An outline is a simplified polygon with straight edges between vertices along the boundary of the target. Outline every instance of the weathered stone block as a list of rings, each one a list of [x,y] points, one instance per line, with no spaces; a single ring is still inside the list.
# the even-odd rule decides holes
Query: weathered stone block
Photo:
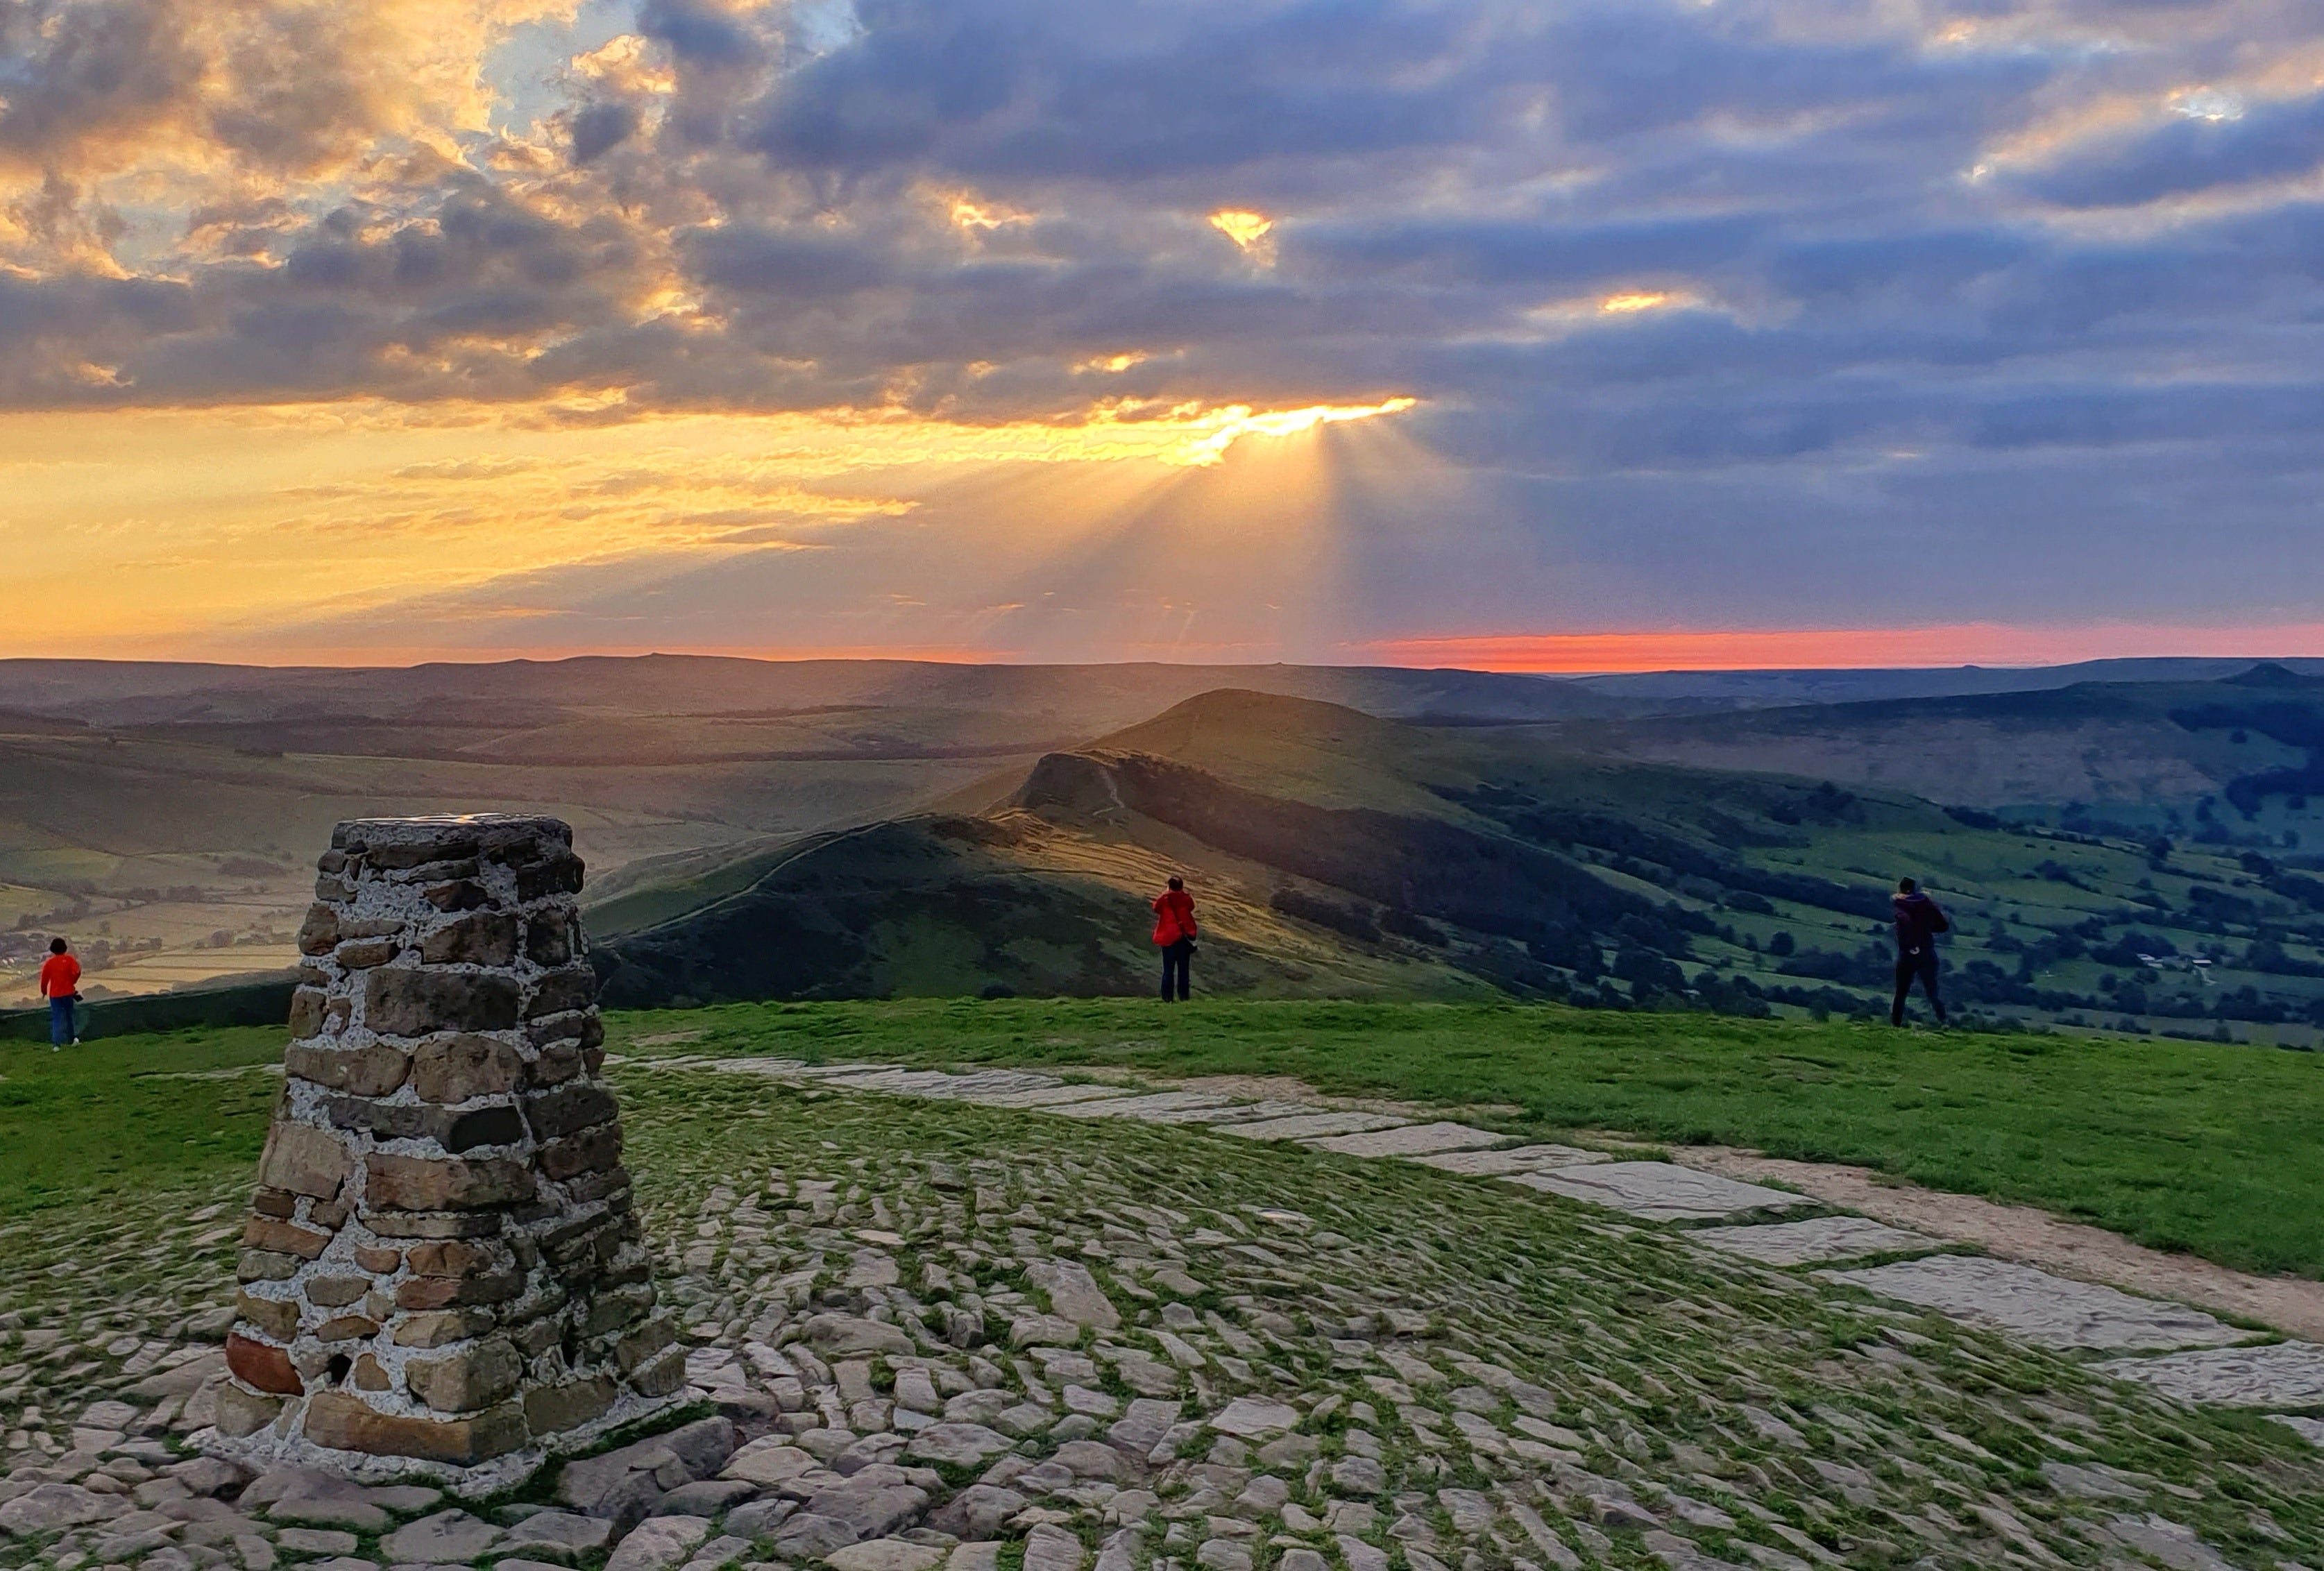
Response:
[[[394,1249],[374,1246],[363,1246],[355,1249],[354,1254],[356,1264],[365,1271],[377,1275],[392,1275],[401,1267],[403,1257],[401,1252]]]
[[[624,1168],[616,1165],[598,1171],[584,1174],[567,1182],[566,1187],[569,1197],[576,1203],[586,1204],[604,1199],[609,1205],[626,1204],[631,1185],[630,1176]]]
[[[263,1391],[282,1395],[301,1395],[305,1388],[285,1349],[235,1335],[229,1335],[226,1345],[226,1363],[233,1374],[247,1385]]]
[[[429,887],[424,892],[424,897],[437,910],[447,912],[474,910],[487,904],[490,897],[481,884],[470,879],[460,879]]]
[[[559,1183],[586,1172],[610,1169],[619,1163],[622,1149],[622,1132],[619,1123],[607,1123],[541,1146],[537,1156],[541,1173]]]
[[[378,1211],[366,1213],[365,1223],[372,1232],[383,1237],[403,1239],[433,1239],[486,1236],[500,1231],[501,1216],[493,1212],[453,1213],[413,1213]]]
[[[525,1115],[538,1139],[547,1141],[571,1134],[577,1131],[609,1122],[618,1116],[619,1108],[612,1094],[600,1086],[585,1082],[523,1098]]]
[[[516,1392],[523,1364],[514,1347],[505,1338],[493,1337],[439,1359],[413,1359],[405,1365],[406,1385],[416,1398],[442,1412],[467,1412],[493,1406]]]
[[[341,1308],[360,1301],[371,1289],[371,1280],[367,1277],[344,1275],[311,1276],[303,1286],[303,1292],[309,1302],[321,1308]]]
[[[583,1010],[595,1003],[597,985],[595,973],[587,966],[574,966],[543,975],[536,983],[531,1000],[525,1008],[525,1018],[531,1020]]]
[[[509,1205],[533,1197],[537,1185],[525,1163],[503,1157],[479,1160],[439,1160],[374,1151],[366,1160],[365,1200],[370,1205],[403,1211],[444,1211],[472,1210]]]
[[[511,1252],[501,1243],[483,1244],[461,1239],[422,1243],[409,1250],[406,1259],[414,1275],[429,1278],[456,1278],[468,1274],[505,1271],[511,1263]]]
[[[333,906],[318,902],[310,907],[298,935],[297,943],[301,953],[312,956],[319,956],[329,954],[339,940],[339,913]]]
[[[625,1372],[632,1371],[662,1350],[671,1346],[676,1341],[676,1331],[666,1317],[657,1316],[622,1338],[616,1349],[617,1361]]]
[[[292,1254],[306,1261],[317,1259],[327,1246],[332,1235],[273,1217],[255,1216],[245,1223],[242,1243],[251,1249]]]
[[[420,1349],[429,1349],[462,1341],[492,1329],[495,1318],[488,1310],[466,1308],[410,1314],[398,1324],[393,1339],[398,1345]]]
[[[555,1042],[568,1043],[584,1051],[583,1067],[587,1073],[595,1074],[597,1065],[587,1058],[586,1051],[603,1041],[602,1021],[593,1012],[565,1014],[530,1021],[526,1028],[528,1040],[539,1048]]]
[[[383,966],[393,960],[401,951],[401,946],[390,939],[371,939],[342,944],[333,956],[342,968],[349,971],[363,970]]]
[[[288,1032],[295,1039],[312,1037],[320,1031],[326,1016],[327,994],[319,988],[301,986],[294,990],[287,1024]]]
[[[486,973],[460,973],[398,967],[368,972],[364,980],[364,1023],[375,1031],[387,1036],[419,1037],[443,1030],[487,1031],[510,1029],[518,1023],[520,988],[514,977]]]
[[[239,1319],[278,1341],[287,1342],[295,1337],[302,1312],[297,1301],[258,1298],[248,1293],[237,1294],[236,1311]]]
[[[285,1051],[285,1072],[324,1087],[357,1096],[379,1097],[392,1095],[403,1084],[410,1069],[410,1055],[399,1047],[383,1042],[349,1049],[324,1044],[295,1042]]]
[[[455,831],[441,836],[409,839],[398,844],[386,844],[366,849],[368,865],[382,871],[408,871],[440,861],[476,858],[483,846],[475,834]]]
[[[523,1289],[523,1278],[512,1271],[455,1278],[410,1278],[397,1285],[395,1301],[398,1308],[411,1310],[438,1310],[456,1306],[499,1303],[514,1298]]]
[[[317,1340],[326,1344],[354,1340],[368,1340],[378,1333],[381,1325],[378,1321],[360,1314],[337,1317],[323,1323],[316,1332]]]
[[[630,1326],[652,1310],[654,1297],[650,1288],[633,1287],[598,1292],[576,1328],[582,1337],[595,1337]],[[632,1333],[637,1343],[632,1348],[626,1340],[620,1353],[626,1369],[668,1344],[667,1326],[647,1326]]]
[[[551,1316],[545,1316],[511,1326],[508,1335],[520,1352],[527,1357],[536,1357],[561,1341],[563,1328],[558,1320]]]
[[[539,913],[527,920],[525,938],[526,955],[535,964],[547,968],[564,966],[574,958],[574,925],[564,912],[552,910]]]
[[[327,1200],[337,1195],[351,1167],[348,1153],[341,1140],[330,1132],[309,1126],[278,1122],[271,1129],[259,1163],[259,1182],[265,1187]]]
[[[609,1410],[619,1393],[612,1378],[601,1374],[553,1386],[537,1386],[524,1393],[523,1403],[530,1428],[536,1434],[564,1432],[596,1419]]]
[[[252,1435],[272,1424],[280,1415],[284,1402],[277,1397],[251,1393],[229,1382],[218,1386],[216,1395],[215,1423],[221,1433],[235,1439]]]
[[[576,1042],[568,1040],[540,1044],[538,1056],[530,1069],[530,1082],[537,1086],[554,1086],[569,1081],[581,1072],[581,1054]]]
[[[630,1384],[641,1394],[650,1397],[669,1395],[678,1391],[686,1384],[686,1356],[684,1348],[671,1347],[630,1372]]]
[[[525,1073],[522,1057],[512,1044],[487,1037],[464,1034],[433,1038],[417,1049],[411,1079],[415,1091],[423,1101],[440,1104],[460,1103],[480,1095],[498,1095],[515,1089]]]
[[[392,1382],[391,1377],[374,1354],[366,1352],[357,1357],[351,1372],[351,1380],[357,1389],[367,1391],[381,1392],[391,1389]]]
[[[469,964],[490,966],[508,966],[515,957],[519,921],[513,913],[479,910],[428,935],[421,946],[421,959],[428,964]]]
[[[466,1418],[440,1419],[382,1414],[351,1394],[328,1391],[317,1395],[309,1405],[303,1433],[320,1446],[378,1455],[407,1456],[470,1466],[521,1448],[530,1437],[521,1409],[516,1403]]]
[[[240,1254],[237,1264],[237,1280],[244,1284],[259,1281],[288,1280],[296,1276],[303,1261],[296,1255],[268,1251],[244,1250]]]
[[[583,885],[586,868],[582,859],[568,853],[556,855],[531,866],[520,866],[517,871],[517,896],[520,901],[529,902],[551,894],[577,892]]]

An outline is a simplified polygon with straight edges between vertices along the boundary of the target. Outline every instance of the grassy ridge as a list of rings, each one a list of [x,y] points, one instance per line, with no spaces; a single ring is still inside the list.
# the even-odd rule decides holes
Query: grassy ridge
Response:
[[[1167,1011],[1140,1000],[750,1005],[618,1018],[614,1038],[700,1030],[696,1041],[647,1050],[755,1052],[898,1061],[1125,1066],[1157,1074],[1288,1074],[1330,1091],[1517,1106],[1532,1129],[1617,1129],[1677,1143],[1730,1142],[1797,1159],[1858,1163],[1938,1188],[2029,1204],[2237,1268],[2324,1278],[2324,1055],[2235,1046],[2035,1036],[1895,1032],[1885,1027],[1577,1011],[1552,1005],[1264,1002],[1202,1003]]]
[[[1131,1067],[1152,1074],[1286,1074],[1331,1091],[1514,1106],[1513,1130],[1621,1130],[1674,1142],[1720,1141],[1806,1160],[1858,1162],[1939,1188],[2030,1204],[2238,1268],[2324,1277],[2324,1056],[2242,1047],[2013,1035],[1941,1035],[1849,1025],[1575,1011],[1555,1006],[1274,1002],[1200,1003],[1167,1011],[1144,1000],[1001,1000],[735,1006],[609,1016],[615,1049],[636,1053],[767,1052],[825,1059]],[[279,1060],[279,1030],[215,1029],[108,1040],[56,1055],[37,1045],[0,1044],[0,1219],[61,1204],[249,1172],[278,1084],[264,1073],[216,1074]],[[652,1040],[672,1033],[702,1033],[683,1044]]]

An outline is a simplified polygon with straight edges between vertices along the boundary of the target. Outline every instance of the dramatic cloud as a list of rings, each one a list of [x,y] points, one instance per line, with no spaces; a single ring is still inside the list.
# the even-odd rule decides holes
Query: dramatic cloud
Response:
[[[377,560],[414,562],[444,538],[501,541],[422,615],[398,579],[352,610],[324,596],[290,622],[401,647],[544,647],[613,637],[595,617],[632,583],[658,585],[638,641],[726,647],[909,645],[1076,655],[1176,647],[1322,655],[1389,641],[1648,626],[2313,623],[2324,419],[2324,13],[2301,0],[23,0],[0,9],[0,405],[16,422],[112,419],[125,431],[313,427],[340,407],[376,451],[299,521],[273,513],[292,485],[238,481],[230,555],[322,531],[403,541]],[[816,456],[759,474],[779,504],[649,456],[663,425],[765,460],[753,430]],[[617,430],[625,468],[558,470]],[[1269,440],[1306,455],[1289,468],[1238,456]],[[1266,496],[1293,471],[1323,496]],[[973,478],[1016,465],[1029,491]],[[189,638],[226,625],[184,609]],[[456,452],[426,432],[482,432]]]

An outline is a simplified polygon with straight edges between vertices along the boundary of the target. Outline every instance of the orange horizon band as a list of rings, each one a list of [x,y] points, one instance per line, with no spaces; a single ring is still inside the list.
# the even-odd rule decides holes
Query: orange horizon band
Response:
[[[2302,658],[2324,656],[2324,623],[2209,627],[2118,624],[2065,628],[2023,627],[1990,622],[1899,628],[1691,630],[1506,634],[1380,640],[1344,646],[1351,656],[1391,663],[1517,672],[1628,672],[1684,670],[2054,665],[2111,658]]]

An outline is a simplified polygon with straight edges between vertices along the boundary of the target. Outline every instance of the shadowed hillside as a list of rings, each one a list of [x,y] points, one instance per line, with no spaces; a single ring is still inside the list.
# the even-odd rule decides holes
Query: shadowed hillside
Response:
[[[2067,822],[2297,851],[2311,837],[2324,850],[2324,679],[2267,662],[2215,680],[2081,684],[2051,690],[1803,706],[1715,714],[1577,723],[1559,728],[1566,745],[1628,758],[1784,772],[1906,790],[1942,802]]]
[[[2226,1030],[2306,1043],[2324,1009],[2324,883],[2260,861],[2005,826],[1895,792],[1845,790],[1823,781],[1621,761],[1558,751],[1532,731],[1412,726],[1312,701],[1228,690],[1203,696],[1083,748],[1044,756],[986,810],[898,820],[633,891],[598,916],[610,998],[632,1005],[727,997],[930,995],[980,991],[1080,994],[1144,991],[1152,961],[1145,902],[1171,871],[1187,874],[1205,917],[1197,980],[1207,990],[1274,995],[1449,995],[1485,989],[1620,1009],[1646,1001],[1742,1013],[1858,1013],[1881,1003],[1887,975],[1886,896],[1900,871],[1928,879],[1955,915],[1949,984],[1955,1001],[1993,1017],[2205,1036]]]

